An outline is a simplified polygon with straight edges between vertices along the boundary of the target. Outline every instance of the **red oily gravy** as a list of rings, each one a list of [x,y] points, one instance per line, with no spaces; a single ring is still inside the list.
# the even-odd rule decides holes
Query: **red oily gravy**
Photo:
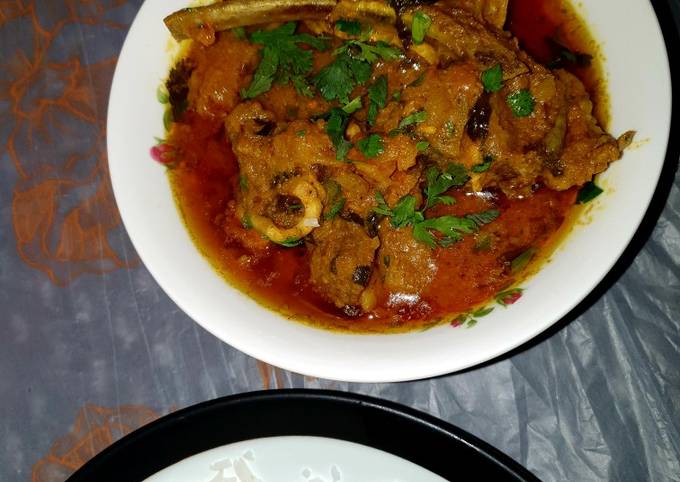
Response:
[[[186,154],[169,172],[169,177],[183,220],[201,252],[228,281],[264,305],[288,317],[320,327],[351,332],[390,332],[420,329],[480,306],[500,291],[521,281],[511,269],[511,260],[529,248],[536,248],[540,251],[529,271],[534,271],[570,229],[577,210],[575,188],[560,192],[541,188],[525,199],[509,199],[499,192],[470,193],[455,191],[450,193],[458,202],[452,206],[439,206],[427,215],[459,215],[496,208],[502,213],[495,221],[450,247],[436,250],[434,279],[416,300],[381,299],[373,311],[355,318],[346,317],[340,310],[317,294],[309,283],[309,267],[305,246],[286,248],[264,241],[256,254],[242,246],[245,238],[250,244],[258,242],[258,234],[241,226],[236,217],[228,214],[233,206],[239,179],[238,164],[227,141],[222,121],[188,112],[172,132],[172,144]],[[541,62],[548,62],[552,53],[545,45],[545,37],[558,38],[561,44],[574,51],[593,53],[595,45],[586,28],[571,9],[558,0],[513,0],[510,5],[507,27],[519,40],[520,45]],[[595,101],[598,120],[606,126],[606,99],[596,56],[592,67],[569,69],[583,81]]]

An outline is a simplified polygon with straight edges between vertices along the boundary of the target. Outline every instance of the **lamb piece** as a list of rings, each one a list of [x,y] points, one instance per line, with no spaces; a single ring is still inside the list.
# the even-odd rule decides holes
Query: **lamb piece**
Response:
[[[188,100],[190,108],[200,114],[212,117],[222,115],[233,109],[240,100],[239,90],[248,85],[249,79],[243,74],[254,70],[258,62],[258,47],[246,41],[240,41],[224,36],[218,39],[216,43],[208,47],[193,44],[195,50],[192,54],[196,66],[189,81],[189,93]]]
[[[336,218],[331,221],[325,223],[313,232],[313,243],[308,244],[310,255],[310,280],[316,291],[326,299],[349,314],[360,314],[361,294],[369,284],[373,270],[375,253],[379,245],[379,239],[369,237],[363,228],[357,224]]]
[[[508,0],[445,0],[438,2],[442,5],[450,5],[451,7],[458,8],[468,11],[478,19],[483,21],[499,30],[503,28],[507,18]]]
[[[543,174],[544,181],[547,186],[556,190],[565,190],[573,186],[580,185],[592,179],[594,175],[605,170],[611,162],[620,159],[622,152],[619,142],[599,127],[592,113],[593,105],[582,83],[573,75],[563,70],[558,70],[557,77],[565,87],[568,107],[566,114],[566,132],[563,150],[558,158],[547,160]]]
[[[416,88],[405,89],[402,99],[405,104],[403,116],[419,111],[426,111],[427,119],[416,127],[415,132],[426,139],[432,146],[436,150],[449,159],[454,159],[459,155],[461,141],[470,112],[483,90],[478,70],[470,63],[454,64],[442,70],[431,68],[426,72],[421,85]]]
[[[379,235],[381,243],[378,255],[378,264],[383,286],[387,292],[402,295],[419,295],[432,281],[436,272],[436,266],[432,250],[425,245],[416,241],[413,237],[412,228],[394,229],[388,220],[384,220],[380,226]]]
[[[502,65],[505,79],[509,79],[528,71],[528,68],[518,54],[519,51],[516,40],[501,31],[491,30],[466,10],[439,3],[434,5],[423,5],[411,8],[403,13],[401,17],[404,25],[410,28],[414,11],[421,11],[431,18],[432,24],[427,33],[428,38],[437,42],[440,61],[460,61],[467,60],[476,62],[480,70],[492,67],[498,63]]]

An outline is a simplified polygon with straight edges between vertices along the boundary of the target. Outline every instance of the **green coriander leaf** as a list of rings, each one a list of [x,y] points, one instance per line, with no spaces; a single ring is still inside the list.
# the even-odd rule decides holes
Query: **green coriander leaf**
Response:
[[[381,192],[376,191],[375,195],[375,199],[377,203],[377,207],[372,210],[379,214],[386,216],[391,216],[393,215],[392,211]]]
[[[332,108],[326,124],[326,132],[329,136],[336,150],[336,160],[343,160],[348,152],[351,148],[352,144],[344,138],[345,129],[349,120],[349,114],[339,108]]]
[[[241,91],[242,98],[251,99],[269,90],[274,80],[283,83],[292,81],[298,91],[304,95],[311,95],[311,89],[304,78],[312,69],[312,52],[299,47],[298,44],[302,43],[318,50],[325,50],[328,44],[326,39],[315,37],[308,34],[294,34],[298,24],[294,22],[289,22],[273,30],[261,30],[251,34],[251,42],[263,45],[260,62],[249,87]]]
[[[503,85],[503,73],[502,68],[500,64],[496,64],[495,66],[490,68],[486,70],[481,74],[481,78],[484,88],[487,92],[492,93],[499,91]]]
[[[279,65],[279,52],[274,48],[267,46],[262,50],[262,58],[255,72],[252,80],[248,88],[240,90],[242,99],[250,99],[254,98],[270,89]]]
[[[353,145],[352,143],[342,138],[342,140],[336,147],[336,159],[341,160],[347,162],[353,162],[345,158],[351,149]]]
[[[443,239],[439,241],[442,246],[447,247],[456,242],[461,240],[463,234],[472,234],[477,228],[474,222],[468,219],[449,215],[428,219],[414,224],[414,238],[419,241],[423,242],[433,249],[437,244],[437,240],[430,231],[435,231],[443,234]]]
[[[432,19],[427,15],[420,11],[416,11],[413,16],[412,25],[411,29],[413,42],[417,45],[422,43],[432,23]]]
[[[345,103],[349,101],[348,97],[354,88],[355,82],[348,64],[350,60],[346,55],[338,58],[321,70],[312,80],[321,94],[326,100],[331,101],[335,99]]]
[[[424,244],[425,244],[432,249],[435,249],[437,246],[437,239],[432,233],[427,230],[427,226],[420,224],[416,224],[413,229],[413,236],[415,240]]]
[[[472,318],[467,322],[466,327],[467,328],[473,328],[478,322],[478,320]]]
[[[378,156],[384,152],[384,147],[383,140],[381,136],[377,134],[371,134],[370,136],[357,142],[357,148],[368,158],[372,158]]]
[[[489,224],[500,216],[500,211],[496,210],[488,210],[482,212],[470,214],[466,215],[466,218],[470,220],[476,224],[476,226],[480,227],[484,225]]]
[[[442,194],[454,187],[459,187],[464,185],[469,179],[465,167],[459,164],[450,163],[446,171],[440,173],[435,167],[431,167],[426,170],[426,186],[424,192],[426,196],[426,202],[425,209],[429,209],[438,203],[449,205],[455,204],[455,200],[449,196],[442,196]]]
[[[417,124],[426,121],[428,116],[426,111],[418,111],[403,118],[398,125],[399,129],[402,129],[407,126]]]
[[[507,96],[507,103],[511,109],[512,112],[515,117],[527,117],[534,111],[535,103],[534,97],[528,89],[522,89]]]
[[[413,87],[417,87],[421,85],[424,81],[426,73],[426,71],[422,71],[417,78],[406,86],[406,87],[410,88]]]
[[[392,210],[392,226],[396,228],[401,228],[413,223],[416,213],[415,209],[416,205],[416,198],[411,195],[406,195],[400,199]]]
[[[239,175],[239,185],[241,190],[245,192],[246,191],[248,191],[248,180],[246,176],[244,175]]]
[[[242,40],[246,39],[246,33],[245,28],[241,26],[242,27],[236,27],[231,30],[234,35],[239,39]]]
[[[362,104],[361,97],[357,96],[350,102],[344,105],[342,109],[345,113],[350,114],[351,114],[357,111],[362,108]]]
[[[459,187],[464,185],[470,178],[465,167],[461,164],[455,163],[450,163],[447,168],[446,175],[450,177],[453,184],[453,186]]]
[[[416,144],[416,149],[421,152],[422,152],[428,149],[430,145],[429,142],[425,141],[421,141]]]
[[[485,155],[481,164],[476,165],[471,168],[472,172],[477,173],[481,173],[485,172],[490,168],[493,161],[493,157],[489,155]]]
[[[585,204],[591,201],[597,197],[604,192],[603,189],[596,185],[593,181],[589,181],[583,185],[579,192],[577,196],[577,204]]]
[[[306,130],[303,129],[296,132],[296,136],[302,138],[304,138],[306,134]]]
[[[323,68],[312,80],[324,98],[329,101],[336,99],[345,104],[349,102],[349,95],[354,89],[358,85],[364,84],[370,77],[372,69],[370,63],[353,58],[346,52],[340,52],[334,61]]]
[[[300,75],[290,76],[290,80],[298,93],[307,97],[313,97],[314,95],[312,88],[305,77]]]
[[[370,102],[367,121],[369,125],[374,125],[378,113],[378,109],[385,107],[387,100],[387,93],[388,89],[387,78],[384,74],[378,78],[374,84],[369,87],[368,92],[369,102]]]
[[[532,247],[528,249],[518,256],[511,261],[511,273],[515,274],[523,270],[530,262],[534,257],[538,250]]]
[[[341,31],[350,35],[357,36],[361,35],[362,31],[362,27],[361,23],[357,21],[341,19],[336,22],[335,26]]]
[[[401,98],[401,91],[394,91],[392,95],[392,99],[396,102],[399,102]]]
[[[339,55],[344,53],[349,54],[355,59],[365,61],[372,64],[380,58],[386,61],[394,60],[398,58],[402,55],[402,51],[390,45],[383,41],[379,41],[372,45],[363,41],[357,40],[351,40],[346,42],[334,52],[334,55]]]
[[[338,199],[331,207],[328,212],[324,215],[324,219],[328,220],[332,219],[343,209],[346,202],[346,200],[343,196],[343,198]]]

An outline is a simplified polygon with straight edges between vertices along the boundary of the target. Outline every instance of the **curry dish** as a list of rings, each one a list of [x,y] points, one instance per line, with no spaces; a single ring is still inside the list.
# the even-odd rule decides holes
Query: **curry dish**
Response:
[[[603,129],[606,106],[598,72],[595,46],[576,14],[559,0],[449,0],[437,2],[322,0],[230,0],[179,11],[164,20],[176,40],[188,39],[184,55],[176,62],[165,84],[168,135],[161,150],[181,212],[197,244],[228,280],[261,302],[293,318],[329,328],[361,332],[401,331],[431,326],[494,301],[507,305],[519,290],[511,290],[554,244],[578,205],[601,192],[592,179],[620,157],[634,134],[612,137]]]

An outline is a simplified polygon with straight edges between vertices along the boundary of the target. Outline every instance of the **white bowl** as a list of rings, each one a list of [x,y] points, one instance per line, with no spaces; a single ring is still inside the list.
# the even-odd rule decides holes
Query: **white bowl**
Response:
[[[196,249],[177,211],[164,168],[150,159],[149,150],[155,136],[163,137],[162,106],[156,101],[156,89],[168,73],[171,59],[167,52],[170,37],[161,19],[168,14],[187,5],[187,0],[147,0],[142,6],[127,37],[116,70],[109,104],[108,133],[109,166],[114,192],[127,231],[142,260],[166,293],[190,316],[217,337],[244,352],[266,362],[302,374],[340,380],[363,382],[403,381],[439,375],[473,366],[509,351],[541,333],[575,307],[606,275],[628,244],[641,221],[654,192],[664,162],[671,119],[671,80],[664,41],[651,4],[645,0],[584,0],[578,8],[602,46],[611,104],[611,130],[615,135],[634,128],[638,133],[639,146],[630,150],[600,178],[608,190],[592,203],[591,223],[579,223],[539,273],[524,283],[524,298],[507,309],[498,308],[472,329],[455,329],[445,325],[423,332],[387,335],[349,335],[316,329],[287,319],[264,308],[228,284]]]

